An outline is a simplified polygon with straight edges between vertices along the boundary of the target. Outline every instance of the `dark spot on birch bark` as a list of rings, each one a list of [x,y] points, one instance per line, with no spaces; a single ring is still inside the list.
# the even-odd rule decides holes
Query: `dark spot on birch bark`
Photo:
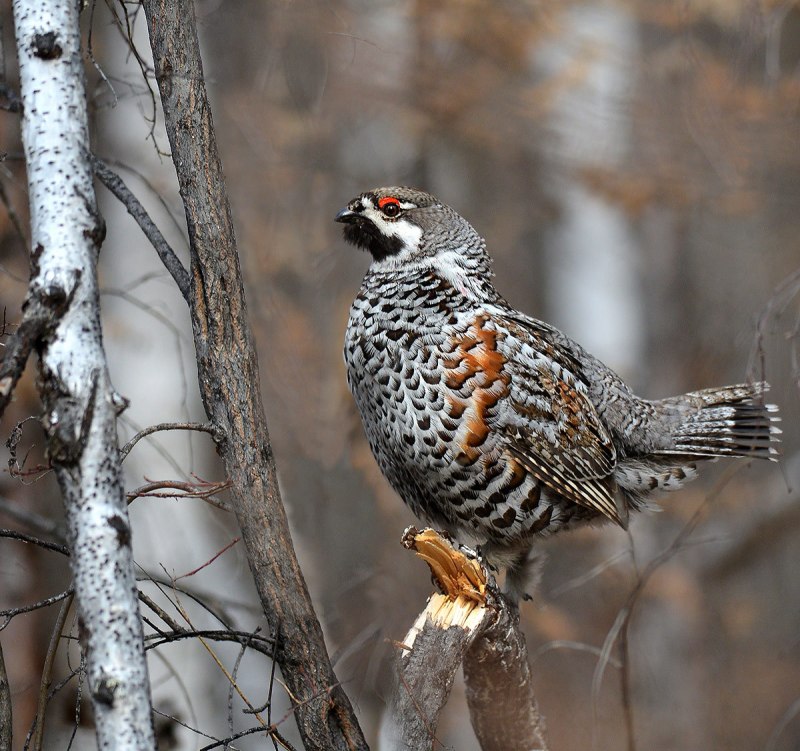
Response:
[[[85,229],[83,232],[83,236],[91,241],[98,250],[101,246],[106,236],[106,225],[104,220],[97,214],[95,217],[96,221],[92,229]]]
[[[40,269],[39,259],[44,251],[44,246],[40,243],[38,243],[32,250],[30,264],[31,262],[31,276],[34,277],[38,276]]]
[[[67,299],[67,292],[61,285],[49,285],[42,290],[41,298],[43,303],[48,307],[52,309],[57,310],[63,306]]]
[[[131,535],[129,527],[125,520],[119,515],[116,514],[108,518],[108,523],[115,531],[117,535],[117,539],[119,547],[130,547]]]
[[[34,35],[32,47],[34,56],[44,60],[51,60],[60,58],[63,51],[59,43],[55,32],[47,32]]]
[[[103,676],[95,687],[93,692],[93,696],[97,702],[106,706],[111,707],[114,703],[116,686],[114,680],[108,676]]]

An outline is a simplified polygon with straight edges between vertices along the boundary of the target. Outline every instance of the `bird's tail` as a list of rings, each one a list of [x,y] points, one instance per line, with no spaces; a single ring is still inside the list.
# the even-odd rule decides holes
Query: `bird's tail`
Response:
[[[671,432],[671,447],[656,453],[667,455],[682,455],[694,458],[733,457],[746,457],[777,460],[780,452],[777,447],[781,430],[774,424],[780,421],[777,405],[764,403],[764,394],[770,387],[765,381],[703,390],[665,400],[661,403],[674,415],[679,415]]]

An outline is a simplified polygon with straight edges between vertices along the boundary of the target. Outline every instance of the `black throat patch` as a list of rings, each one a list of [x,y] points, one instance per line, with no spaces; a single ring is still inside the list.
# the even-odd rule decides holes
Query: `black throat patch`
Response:
[[[376,262],[388,257],[398,254],[403,248],[403,241],[395,236],[386,236],[370,221],[363,217],[355,216],[350,219],[343,229],[343,234],[346,241],[358,247],[369,251]]]

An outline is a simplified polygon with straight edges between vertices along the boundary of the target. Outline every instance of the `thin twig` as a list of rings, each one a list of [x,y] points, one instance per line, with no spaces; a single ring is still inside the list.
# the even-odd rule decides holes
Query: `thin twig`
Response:
[[[151,426],[142,430],[132,437],[120,450],[120,456],[121,460],[125,459],[135,445],[143,438],[156,432],[174,430],[188,430],[199,431],[209,433],[213,438],[216,434],[216,430],[211,423],[181,422],[169,422],[167,423],[161,423]]]
[[[108,87],[114,99],[112,107],[116,107],[118,103],[119,99],[115,90],[109,79],[95,58],[93,50],[93,34],[94,16],[97,0],[92,0],[88,27],[87,46],[87,56],[95,69],[103,81]]]
[[[134,490],[127,493],[128,504],[139,497],[162,498],[194,498],[206,501],[211,505],[225,511],[231,511],[230,507],[223,501],[213,497],[230,486],[229,481],[211,482],[202,481],[195,483],[171,480],[163,480],[150,482]],[[173,492],[157,492],[161,490],[169,490]]]
[[[231,548],[239,542],[242,539],[238,536],[220,550],[209,560],[185,574],[175,577],[174,582],[184,578],[191,577],[210,565]]]
[[[150,82],[154,74],[153,70],[138,51],[133,40],[133,25],[125,3],[120,3],[124,16],[124,24],[118,14],[113,0],[106,0],[106,4],[111,12],[113,21],[119,32],[137,63],[147,87],[147,92],[150,98],[152,115],[148,118],[145,114],[145,120],[151,124],[148,136],[152,141],[159,156],[169,156],[159,148],[155,138],[155,128],[158,109],[157,107],[155,93],[152,88]],[[134,14],[134,19],[138,11],[138,6]]]
[[[635,751],[636,745],[633,730],[634,724],[629,692],[630,691],[629,678],[623,677],[629,668],[628,631],[636,603],[652,576],[684,546],[705,515],[708,508],[732,479],[746,464],[735,464],[729,466],[692,516],[675,537],[670,545],[648,563],[642,571],[607,636],[603,646],[601,658],[596,666],[592,682],[592,748],[596,747],[595,731],[599,717],[598,700],[605,667],[610,663],[613,646],[619,638],[620,650],[620,664],[623,672],[622,685],[622,697],[627,733],[627,746],[630,751]]]
[[[73,588],[72,587],[57,595],[43,599],[30,605],[13,608],[0,611],[0,616],[5,619],[0,625],[0,631],[4,630],[10,622],[15,616],[49,606],[67,598],[73,594]]]
[[[11,693],[3,657],[2,645],[0,645],[0,751],[11,751],[12,747],[12,708]]]
[[[154,601],[146,594],[140,591],[139,590],[138,596],[139,600],[147,605],[153,612],[157,614],[160,619],[175,633],[181,633],[186,631],[173,619]],[[165,636],[164,632],[158,631],[159,635]]]
[[[79,676],[75,693],[74,714],[74,720],[72,730],[66,751],[71,751],[76,734],[80,724],[82,701],[82,695],[86,671],[86,656],[84,652],[81,652],[80,663],[75,673]]]
[[[121,177],[96,156],[92,155],[89,158],[94,173],[107,188],[117,197],[140,227],[147,238],[159,256],[162,262],[175,281],[183,297],[188,303],[190,299],[190,282],[188,272],[147,212],[135,196],[125,184]]]
[[[57,323],[59,317],[53,309],[30,300],[17,329],[5,344],[5,353],[0,365],[0,418],[10,400],[17,383],[24,371],[29,356],[38,342],[49,328]]]
[[[42,540],[34,536],[16,530],[0,528],[0,537],[9,538],[36,545],[43,548],[69,556],[70,552],[69,547],[56,543]]]
[[[199,724],[197,716],[189,690],[180,674],[166,657],[157,650],[153,654],[167,669],[177,684],[180,691],[183,697],[190,714],[190,719],[195,727]]]
[[[260,715],[256,713],[253,706],[235,680],[225,667],[219,657],[202,636],[198,636],[197,638],[206,650],[230,684],[235,690],[246,705],[252,710],[255,717],[263,726],[267,725],[266,721],[262,719]],[[190,627],[194,628],[188,613],[183,607],[176,595],[175,605],[184,619]]]
[[[34,722],[35,729],[32,740],[32,751],[41,751],[44,733],[45,717],[45,711],[47,706],[49,690],[52,680],[52,674],[56,651],[62,636],[62,631],[73,600],[73,596],[71,592],[62,604],[51,634],[51,638],[46,656],[41,679],[37,712]],[[26,739],[26,749],[28,744]]]
[[[242,660],[250,644],[251,640],[249,638],[246,642],[242,643],[231,674],[233,680],[229,683],[228,692],[227,708],[228,726],[230,735],[234,734],[233,721],[233,702],[234,686]],[[257,714],[259,710],[255,708],[251,710],[247,710],[253,714]]]
[[[252,632],[244,632],[232,630],[207,630],[181,629],[170,633],[145,635],[146,650],[151,650],[166,644],[196,638],[202,638],[222,642],[232,642],[240,644],[249,643],[250,648],[270,658],[274,651],[274,642],[270,637],[262,636],[254,637]]]

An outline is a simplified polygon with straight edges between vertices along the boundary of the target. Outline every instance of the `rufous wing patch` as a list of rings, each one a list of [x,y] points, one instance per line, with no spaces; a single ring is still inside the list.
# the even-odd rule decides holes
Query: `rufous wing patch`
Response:
[[[481,448],[490,434],[489,414],[502,398],[508,395],[510,377],[505,368],[506,360],[497,348],[498,337],[503,335],[493,328],[487,327],[488,316],[478,315],[465,331],[457,334],[451,340],[452,351],[442,359],[445,370],[443,382],[447,389],[446,398],[450,406],[450,416],[459,416],[460,422],[455,437],[458,450],[455,460],[464,465],[473,464],[481,454]]]

